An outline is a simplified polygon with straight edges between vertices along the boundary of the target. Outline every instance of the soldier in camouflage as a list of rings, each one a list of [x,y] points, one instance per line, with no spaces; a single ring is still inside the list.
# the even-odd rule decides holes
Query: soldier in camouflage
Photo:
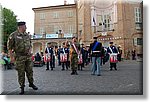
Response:
[[[18,22],[18,30],[14,32],[11,34],[10,34],[7,44],[10,56],[11,62],[15,62],[17,73],[18,71],[18,81],[20,85],[21,91],[19,94],[24,94],[25,80],[25,72],[27,77],[28,78],[29,86],[30,87],[31,87],[35,90],[39,89],[33,84],[34,79],[33,81],[33,77],[32,62],[31,58],[32,54],[31,53],[31,44],[30,37],[26,32],[26,27],[25,22]],[[14,51],[15,55],[13,56],[12,50]]]
[[[77,71],[78,65],[78,55],[80,52],[80,45],[77,41],[76,37],[73,37],[72,40],[72,46],[70,50],[70,56],[71,64],[71,68],[72,72],[71,75],[78,75]]]

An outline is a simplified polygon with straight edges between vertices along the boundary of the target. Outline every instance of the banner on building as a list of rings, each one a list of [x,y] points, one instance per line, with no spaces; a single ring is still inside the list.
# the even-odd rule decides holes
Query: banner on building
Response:
[[[43,37],[43,34],[37,34],[33,35],[33,38],[39,39]]]
[[[73,36],[73,34],[64,34],[64,38],[72,38]]]
[[[58,34],[46,34],[46,38],[58,38]]]

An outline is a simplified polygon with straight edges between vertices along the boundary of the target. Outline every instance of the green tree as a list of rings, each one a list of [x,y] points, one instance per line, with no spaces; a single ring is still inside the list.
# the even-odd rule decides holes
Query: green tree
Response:
[[[5,8],[2,8],[3,18],[3,42],[4,48],[3,48],[5,52],[7,49],[7,42],[9,35],[17,29],[17,17],[14,13],[14,12],[9,9]]]

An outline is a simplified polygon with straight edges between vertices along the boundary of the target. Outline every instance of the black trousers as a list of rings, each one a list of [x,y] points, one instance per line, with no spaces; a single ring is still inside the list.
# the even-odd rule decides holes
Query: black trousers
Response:
[[[65,70],[65,65],[67,70],[68,70],[68,61],[66,62],[61,62],[62,66],[62,70]]]
[[[47,63],[47,69],[48,71],[50,66],[52,70],[54,67],[55,67],[52,61],[48,62]]]
[[[83,70],[82,67],[83,69],[83,64],[78,64],[78,70]]]
[[[110,63],[110,67],[111,69],[114,68],[116,69],[117,65],[116,67],[116,63]]]

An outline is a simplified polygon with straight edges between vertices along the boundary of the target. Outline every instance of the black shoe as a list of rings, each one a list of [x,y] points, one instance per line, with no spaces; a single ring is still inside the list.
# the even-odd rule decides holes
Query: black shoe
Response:
[[[29,87],[32,87],[34,90],[38,90],[38,86],[37,88],[34,84],[29,84]]]
[[[99,73],[97,76],[101,76]]]
[[[114,69],[117,70],[117,68]]]
[[[77,71],[75,71],[75,75],[78,75]]]
[[[109,70],[112,71],[112,68]]]
[[[24,87],[19,87],[21,88],[21,92],[18,94],[23,95],[24,93]]]
[[[46,69],[46,71],[48,70],[50,69]]]
[[[65,69],[62,69],[63,72]]]
[[[75,71],[72,71],[71,75],[75,75]]]

